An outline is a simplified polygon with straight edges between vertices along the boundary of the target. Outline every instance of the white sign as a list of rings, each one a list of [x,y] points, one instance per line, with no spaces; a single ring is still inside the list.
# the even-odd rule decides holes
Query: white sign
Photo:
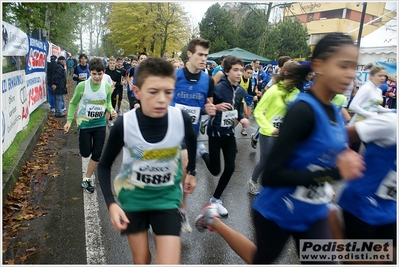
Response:
[[[46,76],[45,72],[37,72],[26,75],[26,84],[28,96],[28,100],[29,114],[30,114],[39,106],[46,101],[47,92],[46,88]]]
[[[25,56],[28,52],[29,43],[28,42],[28,37],[23,31],[12,25],[6,22],[2,21],[2,56]]]
[[[342,261],[355,261],[360,263],[365,261],[386,262],[393,262],[393,239],[351,239],[353,240],[345,239],[300,239],[299,254],[300,261],[309,261],[324,262],[328,263]]]
[[[63,57],[67,58],[66,51],[60,47],[50,42],[48,42],[49,45],[47,55],[47,61],[50,62],[51,60],[51,56],[54,55],[58,58],[60,56],[65,56]]]
[[[18,132],[22,130],[28,123],[29,119],[29,111],[27,93],[25,78],[25,71],[23,70],[2,74],[2,153],[5,152],[13,141]]]

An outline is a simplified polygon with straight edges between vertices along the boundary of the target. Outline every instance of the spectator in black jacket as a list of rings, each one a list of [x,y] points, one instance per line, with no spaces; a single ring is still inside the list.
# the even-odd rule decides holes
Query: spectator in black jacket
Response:
[[[50,106],[50,110],[54,112],[55,111],[54,98],[53,92],[51,86],[52,86],[51,81],[52,83],[52,75],[54,67],[57,63],[56,60],[57,60],[57,56],[53,55],[50,58],[50,62],[47,63],[47,78],[48,98],[48,102]]]
[[[57,64],[55,64],[53,69],[52,76],[50,82],[51,86],[55,99],[55,117],[63,117],[67,114],[62,113],[62,107],[64,100],[64,96],[67,92],[66,81],[67,81],[66,74],[64,67],[65,61],[65,57],[61,55],[58,59]]]

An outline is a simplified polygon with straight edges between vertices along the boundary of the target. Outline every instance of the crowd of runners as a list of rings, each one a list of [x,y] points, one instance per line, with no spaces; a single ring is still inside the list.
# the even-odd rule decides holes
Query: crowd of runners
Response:
[[[347,34],[327,34],[316,46],[309,64],[301,64],[286,56],[278,57],[278,67],[261,66],[259,60],[246,64],[243,60],[232,55],[221,57],[221,66],[210,66],[206,64],[211,44],[203,38],[192,39],[188,45],[188,62],[151,57],[144,53],[132,58],[129,64],[122,58],[109,57],[108,61],[98,58],[89,59],[83,54],[79,56],[79,64],[70,72],[77,85],[69,104],[64,131],[68,132],[75,117],[79,132],[79,147],[81,156],[90,159],[87,171],[82,180],[82,188],[92,194],[95,190],[91,177],[97,168],[99,182],[109,211],[112,225],[118,231],[127,236],[135,264],[150,264],[151,258],[147,235],[153,234],[156,248],[155,262],[159,264],[179,264],[181,251],[180,234],[192,232],[191,224],[199,231],[209,230],[218,233],[241,258],[250,264],[270,264],[278,257],[289,237],[293,236],[298,251],[300,239],[390,239],[396,249],[396,136],[397,118],[396,109],[382,106],[383,95],[380,86],[386,82],[387,73],[383,67],[369,64],[370,78],[354,95],[349,107],[355,114],[352,118],[342,104],[347,100],[342,94],[350,87],[357,89],[353,84],[357,66],[358,48]],[[260,158],[248,180],[248,192],[256,196],[252,205],[254,223],[256,238],[255,243],[220,220],[229,213],[221,198],[236,167],[236,126],[241,123],[241,135],[246,136],[252,115],[260,128],[251,137],[248,145],[259,150]],[[196,191],[196,163],[202,159],[210,173],[220,178],[209,201],[192,222],[188,219],[186,196]],[[122,165],[117,177],[111,177],[111,168],[119,152],[123,151]],[[342,195],[336,196],[331,185],[338,180],[346,181]],[[130,111],[123,113],[121,107],[124,86],[127,90]],[[344,220],[342,224],[337,219],[337,203],[342,210]],[[207,146],[196,139],[200,133],[208,136]],[[396,88],[390,88],[389,98],[396,98]],[[338,263],[333,261],[311,262],[325,264]],[[111,131],[105,143],[107,125]]]

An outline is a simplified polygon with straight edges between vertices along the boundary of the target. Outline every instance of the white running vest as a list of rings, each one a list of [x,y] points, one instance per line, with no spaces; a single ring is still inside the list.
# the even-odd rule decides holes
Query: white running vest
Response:
[[[101,85],[99,90],[95,92],[91,89],[90,80],[86,80],[85,83],[85,87],[84,92],[80,101],[77,114],[77,124],[80,125],[82,121],[89,122],[92,120],[101,118],[105,116],[107,105],[107,95],[106,91],[105,82],[102,81]]]
[[[181,146],[185,133],[182,111],[179,108],[168,106],[168,128],[164,139],[157,143],[148,143],[143,137],[140,131],[135,109],[125,113],[123,117],[124,123],[124,142],[122,167],[114,182],[115,190],[118,196],[121,189],[134,190],[135,186],[151,190],[151,188],[156,190],[164,186],[170,186],[175,184],[175,179],[181,180],[181,177],[176,177],[179,166],[179,160],[181,156]]]

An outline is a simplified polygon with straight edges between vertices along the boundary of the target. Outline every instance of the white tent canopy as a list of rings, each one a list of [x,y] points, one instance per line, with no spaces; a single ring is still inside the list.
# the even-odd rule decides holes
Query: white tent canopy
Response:
[[[361,65],[378,61],[391,61],[397,58],[397,16],[373,32],[362,38],[360,44],[360,53],[358,62],[360,66]]]

